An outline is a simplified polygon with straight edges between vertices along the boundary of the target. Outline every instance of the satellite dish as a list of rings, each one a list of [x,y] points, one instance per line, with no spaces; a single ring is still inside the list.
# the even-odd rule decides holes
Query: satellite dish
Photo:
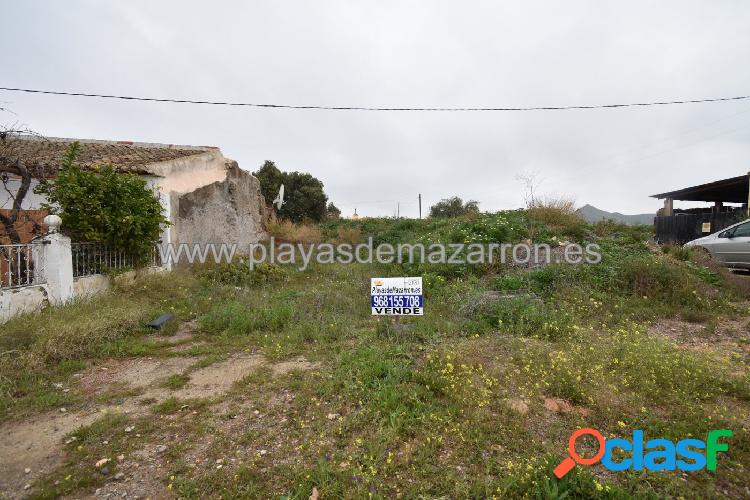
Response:
[[[277,210],[280,210],[284,202],[284,186],[285,185],[281,184],[277,196],[273,201],[272,204],[276,204]]]

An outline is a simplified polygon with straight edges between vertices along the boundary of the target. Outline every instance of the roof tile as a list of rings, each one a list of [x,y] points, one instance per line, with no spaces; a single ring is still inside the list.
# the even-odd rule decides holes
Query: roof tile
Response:
[[[204,146],[200,147],[149,143],[139,143],[131,141],[106,141],[39,137],[33,136],[11,136],[0,140],[0,170],[4,167],[12,167],[16,161],[22,161],[29,168],[42,169],[49,174],[56,171],[70,144],[78,140],[81,145],[77,163],[88,168],[104,164],[111,164],[117,171],[142,174],[153,173],[148,165],[206,153],[217,150],[217,148]]]

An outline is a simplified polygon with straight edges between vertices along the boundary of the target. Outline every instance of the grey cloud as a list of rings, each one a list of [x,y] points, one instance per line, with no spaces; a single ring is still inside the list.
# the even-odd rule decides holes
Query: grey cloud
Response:
[[[126,2],[12,2],[4,7],[0,83],[5,86],[142,95],[299,104],[389,106],[519,106],[603,103],[750,94],[750,37],[750,4],[744,1],[518,2],[229,2]],[[574,196],[580,202],[622,212],[648,212],[660,206],[649,194],[750,171],[750,101],[619,110],[511,113],[373,113],[242,109],[39,96],[0,92],[0,100],[17,115],[0,114],[0,121],[18,120],[47,135],[216,145],[250,171],[271,158],[284,169],[309,171],[323,180],[331,198],[349,215],[357,206],[360,213],[390,215],[401,200],[403,215],[416,215],[416,194],[422,192],[425,204],[454,194],[479,200],[486,210],[519,207],[523,198],[516,174],[535,171],[543,181],[540,191]]]

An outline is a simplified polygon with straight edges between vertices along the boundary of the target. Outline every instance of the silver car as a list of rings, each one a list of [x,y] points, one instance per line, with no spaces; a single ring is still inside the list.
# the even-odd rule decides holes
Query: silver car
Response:
[[[750,270],[750,219],[731,226],[720,231],[701,238],[696,239],[685,244],[686,247],[698,247],[703,248],[710,253],[713,258],[726,267],[744,269]]]

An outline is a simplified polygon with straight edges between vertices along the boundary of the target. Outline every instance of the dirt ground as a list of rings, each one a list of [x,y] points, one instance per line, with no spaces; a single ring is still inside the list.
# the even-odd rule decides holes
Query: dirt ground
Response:
[[[686,348],[701,351],[717,350],[731,356],[750,361],[750,320],[745,318],[738,320],[723,320],[717,324],[693,323],[678,319],[665,319],[654,322],[648,328],[648,332],[653,335],[666,337],[680,345]]]
[[[71,439],[66,436],[108,414],[140,417],[151,414],[153,406],[174,398],[178,400],[212,400],[220,417],[228,409],[220,398],[228,393],[234,384],[262,367],[268,368],[274,376],[282,375],[294,370],[312,370],[317,366],[302,358],[271,364],[262,355],[249,353],[235,354],[224,360],[205,365],[204,357],[180,355],[192,346],[190,330],[193,325],[189,325],[174,336],[165,339],[164,343],[182,348],[178,350],[169,349],[175,357],[152,358],[111,359],[88,367],[83,371],[74,375],[74,387],[61,388],[61,390],[74,390],[83,396],[84,402],[74,408],[52,412],[5,424],[0,432],[0,498],[23,498],[33,491],[31,487],[35,480],[50,473],[62,464],[65,456],[64,447]],[[160,434],[160,441],[148,443],[133,453],[118,456],[118,473],[93,493],[94,498],[155,498],[170,496],[170,492],[163,483],[164,465],[162,458],[172,444],[180,439],[179,432],[173,434],[167,431]],[[177,374],[188,379],[181,387],[170,388],[164,381]],[[200,462],[200,444],[187,459],[192,464]],[[116,403],[100,401],[113,394],[118,395]],[[124,429],[138,437],[137,429]],[[172,430],[167,422],[165,429]]]
[[[451,324],[445,315],[431,319],[430,329],[454,327],[450,342],[433,351],[425,341],[405,343],[416,362],[404,361],[403,354],[369,318],[340,320],[341,310],[350,310],[349,289],[319,321],[324,326],[310,338],[298,322],[274,332],[266,325],[249,335],[211,326],[206,320],[238,315],[242,321],[261,317],[246,312],[250,307],[217,306],[197,322],[184,322],[173,335],[138,332],[94,359],[81,356],[63,378],[47,378],[41,395],[68,393],[64,408],[36,413],[31,405],[24,406],[0,427],[0,498],[156,498],[216,496],[239,497],[312,496],[317,487],[322,497],[365,497],[373,484],[395,478],[394,486],[382,488],[383,497],[416,497],[430,487],[453,498],[466,498],[468,489],[450,489],[469,477],[486,479],[486,471],[480,469],[488,456],[504,467],[513,481],[525,476],[510,474],[510,454],[519,470],[543,470],[544,462],[527,460],[528,442],[515,443],[516,436],[533,436],[538,455],[560,451],[555,443],[567,443],[570,428],[592,423],[620,433],[629,410],[617,406],[622,395],[643,400],[643,407],[665,418],[682,415],[682,400],[674,407],[656,406],[636,390],[615,394],[605,401],[621,413],[602,419],[602,402],[572,397],[562,390],[535,390],[531,384],[552,383],[559,374],[575,376],[575,364],[554,372],[553,354],[577,353],[578,343],[554,342],[497,331],[465,338],[465,322]],[[743,377],[750,357],[750,320],[737,316],[702,315],[683,310],[674,318],[656,320],[647,325],[649,335],[670,339],[669,348],[662,347],[658,354],[674,361],[672,342],[702,363],[697,353],[715,355]],[[746,401],[731,392],[702,402],[701,415],[733,418],[734,429],[750,428]],[[725,464],[721,493],[738,498],[748,496],[741,462]],[[393,430],[380,420],[383,404],[398,398],[389,415],[408,416],[410,423],[390,436],[387,447],[380,442],[379,435]],[[263,302],[277,306],[257,310],[282,315],[287,309],[275,288]],[[296,298],[306,312],[322,310],[318,294]],[[610,357],[610,344],[592,336],[597,352]],[[478,441],[463,441],[465,428],[476,434]],[[486,407],[485,390],[499,395]],[[474,452],[485,443],[491,443],[478,459]],[[617,478],[596,476],[614,485]],[[459,390],[468,384],[477,384],[472,391]],[[447,389],[434,392],[433,381]],[[413,405],[414,401],[430,401],[430,405]],[[639,323],[636,340],[644,338]],[[345,354],[335,358],[337,347]],[[586,387],[600,387],[589,380]]]

